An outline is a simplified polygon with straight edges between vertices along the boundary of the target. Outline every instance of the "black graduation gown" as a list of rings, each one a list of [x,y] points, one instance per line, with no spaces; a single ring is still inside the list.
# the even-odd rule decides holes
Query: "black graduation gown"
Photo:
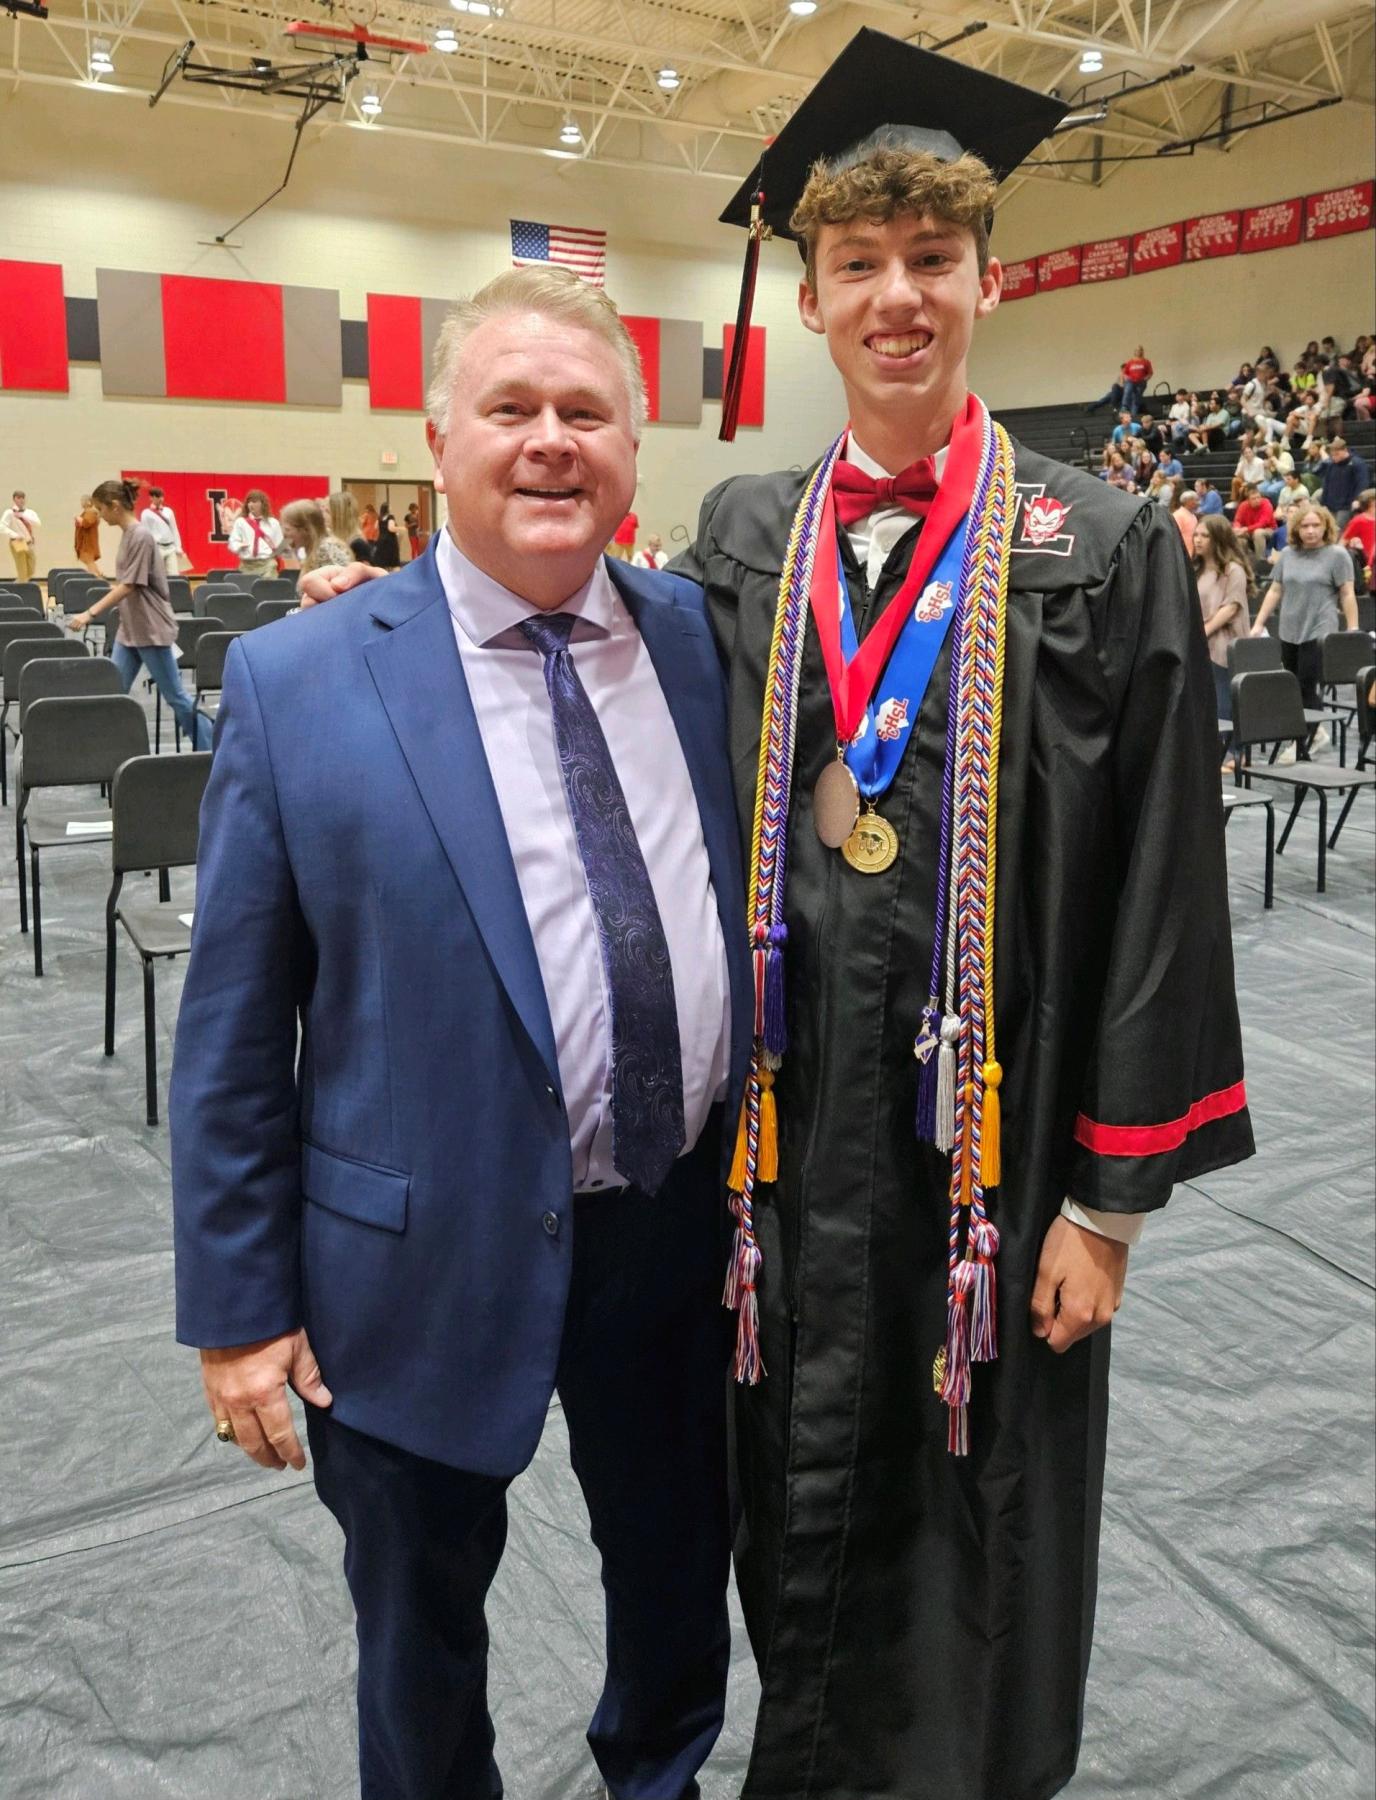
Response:
[[[1003,1184],[989,1208],[998,1228],[999,1361],[975,1367],[969,1458],[952,1458],[930,1369],[945,1332],[947,1159],[915,1140],[915,1033],[928,992],[950,639],[883,811],[900,833],[900,858],[882,877],[859,875],[815,837],[809,795],[836,744],[817,632],[808,625],[786,890],[788,1049],[779,1079],[780,1181],[757,1194],[765,1380],[736,1394],[742,1524],[737,1575],[763,1688],[745,1800],[1040,1800],[1059,1791],[1075,1770],[1095,1600],[1110,1339],[1104,1329],[1059,1358],[1031,1335],[1027,1311],[1041,1243],[1066,1194],[1101,1210],[1160,1208],[1175,1183],[1250,1155],[1227,906],[1214,693],[1193,578],[1170,515],[1019,447],[1000,782],[996,938],[996,1020],[1003,1079]],[[783,549],[805,477],[797,472],[729,480],[705,500],[696,545],[674,566],[702,581],[730,671],[732,755],[747,840],[755,783],[763,683]],[[892,553],[873,597],[842,539],[860,636],[901,581],[917,528]]]

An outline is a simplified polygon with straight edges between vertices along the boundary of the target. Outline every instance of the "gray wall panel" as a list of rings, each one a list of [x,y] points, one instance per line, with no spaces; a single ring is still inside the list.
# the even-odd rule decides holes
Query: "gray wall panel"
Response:
[[[166,397],[167,389],[163,330],[161,278],[158,274],[97,268],[96,274],[102,385],[105,395],[151,397]]]

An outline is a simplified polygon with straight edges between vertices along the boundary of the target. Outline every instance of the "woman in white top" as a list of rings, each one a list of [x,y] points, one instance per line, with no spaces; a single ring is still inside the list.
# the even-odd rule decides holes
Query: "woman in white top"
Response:
[[[244,509],[231,528],[228,541],[229,552],[237,558],[240,573],[256,577],[270,577],[277,573],[278,555],[283,539],[281,525],[271,514],[271,503],[265,492],[254,489],[245,496]]]

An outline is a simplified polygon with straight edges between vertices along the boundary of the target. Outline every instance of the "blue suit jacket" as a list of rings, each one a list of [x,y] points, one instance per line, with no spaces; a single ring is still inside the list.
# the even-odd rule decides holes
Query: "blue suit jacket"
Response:
[[[181,1004],[171,1089],[178,1338],[199,1347],[241,1345],[305,1325],[342,1422],[433,1459],[483,1473],[515,1474],[533,1455],[554,1383],[572,1258],[571,1157],[555,1045],[539,966],[432,550],[400,575],[240,639],[227,660],[214,766],[203,807],[194,942]],[[739,845],[728,756],[724,680],[696,584],[610,561],[608,568],[647,645],[680,740],[699,808],[728,955],[733,1006],[731,1120],[745,1074],[752,1002]]]

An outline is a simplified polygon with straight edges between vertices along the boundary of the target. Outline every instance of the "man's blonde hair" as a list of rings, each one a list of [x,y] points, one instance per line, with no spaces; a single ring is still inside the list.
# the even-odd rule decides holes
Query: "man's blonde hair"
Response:
[[[648,406],[639,353],[611,298],[567,269],[526,267],[503,272],[470,297],[457,302],[446,318],[436,342],[427,401],[427,415],[440,436],[448,431],[449,407],[459,354],[468,337],[486,320],[503,314],[529,312],[582,327],[601,337],[616,353],[625,377],[633,438],[640,440],[647,420]]]
[[[904,214],[969,228],[974,235],[979,271],[983,276],[989,260],[988,225],[997,186],[994,176],[980,158],[967,152],[953,161],[943,161],[929,151],[910,148],[882,148],[858,162],[840,168],[823,160],[814,164],[789,224],[805,251],[807,284],[816,291],[816,248],[821,227],[863,219],[882,224]]]

